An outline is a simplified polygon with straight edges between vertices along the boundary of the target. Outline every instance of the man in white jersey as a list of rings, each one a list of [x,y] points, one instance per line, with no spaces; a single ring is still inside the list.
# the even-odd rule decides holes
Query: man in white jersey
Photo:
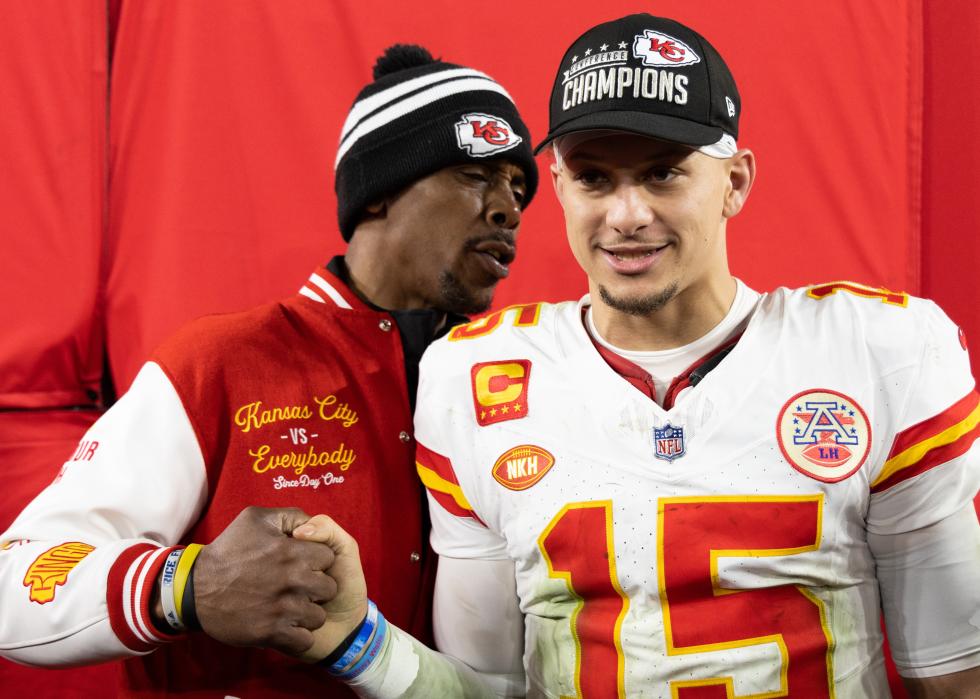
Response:
[[[915,697],[980,697],[980,526],[972,503],[980,476],[980,404],[962,336],[941,310],[929,301],[844,281],[761,295],[730,276],[726,253],[726,223],[742,209],[755,177],[755,156],[736,145],[741,102],[728,67],[703,36],[672,20],[635,14],[591,29],[574,42],[562,60],[552,94],[551,113],[552,177],[573,252],[588,276],[590,294],[576,303],[524,305],[457,328],[429,349],[423,361],[416,425],[418,470],[430,496],[434,548],[440,556],[435,606],[437,653],[425,648],[369,610],[358,575],[342,580],[336,624],[352,633],[326,664],[365,697],[484,696],[693,699],[745,697],[888,698],[879,616],[883,608],[897,668]],[[349,538],[323,517],[296,535],[329,542],[353,563]]]

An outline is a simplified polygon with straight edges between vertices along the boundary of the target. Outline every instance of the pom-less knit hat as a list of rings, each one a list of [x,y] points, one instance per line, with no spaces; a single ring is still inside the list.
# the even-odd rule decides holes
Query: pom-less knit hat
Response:
[[[434,59],[426,49],[412,45],[396,45],[387,49],[374,66],[374,81],[360,91],[343,126],[335,165],[339,226],[344,240],[349,241],[366,206],[401,190],[412,183],[447,166],[505,158],[521,167],[526,177],[526,193],[522,205],[527,206],[536,191],[538,175],[531,149],[530,135],[510,95],[495,80],[476,70]]]

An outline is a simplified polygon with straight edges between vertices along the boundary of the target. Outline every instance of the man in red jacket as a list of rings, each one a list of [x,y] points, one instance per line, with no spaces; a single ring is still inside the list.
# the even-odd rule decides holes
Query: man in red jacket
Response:
[[[372,592],[395,622],[427,638],[431,582],[423,497],[415,475],[412,414],[420,357],[427,344],[462,317],[488,308],[496,283],[507,275],[522,211],[538,184],[528,132],[506,90],[481,72],[435,60],[421,47],[395,46],[377,61],[373,81],[361,91],[344,125],[336,163],[340,231],[349,244],[347,254],[314,271],[296,296],[245,312],[207,317],[190,324],[156,350],[124,397],[92,427],[55,482],[35,499],[0,538],[0,654],[33,665],[60,666],[126,657],[125,692],[146,696],[180,692],[184,696],[324,696],[323,673],[267,648],[302,655],[327,617],[320,604],[336,593],[330,548],[288,536],[311,513],[328,512],[359,539]],[[348,690],[337,684],[327,695],[348,696]]]

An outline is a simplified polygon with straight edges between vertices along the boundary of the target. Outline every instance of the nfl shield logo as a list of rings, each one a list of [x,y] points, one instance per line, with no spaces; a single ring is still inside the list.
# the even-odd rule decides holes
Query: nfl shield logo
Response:
[[[670,462],[681,457],[685,454],[684,432],[682,427],[678,427],[672,426],[669,422],[662,428],[658,428],[654,427],[653,434],[655,445],[655,457]]]

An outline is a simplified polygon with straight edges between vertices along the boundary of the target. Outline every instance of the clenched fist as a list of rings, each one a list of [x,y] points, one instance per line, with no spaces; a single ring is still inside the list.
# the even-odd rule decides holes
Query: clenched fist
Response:
[[[202,549],[193,570],[193,579],[197,617],[205,633],[228,645],[269,647],[293,655],[301,654],[313,645],[314,638],[311,632],[324,624],[328,616],[321,605],[334,598],[338,585],[326,571],[335,563],[335,553],[328,545],[291,538],[292,531],[309,520],[310,516],[295,507],[279,509],[248,507],[213,542]]]

